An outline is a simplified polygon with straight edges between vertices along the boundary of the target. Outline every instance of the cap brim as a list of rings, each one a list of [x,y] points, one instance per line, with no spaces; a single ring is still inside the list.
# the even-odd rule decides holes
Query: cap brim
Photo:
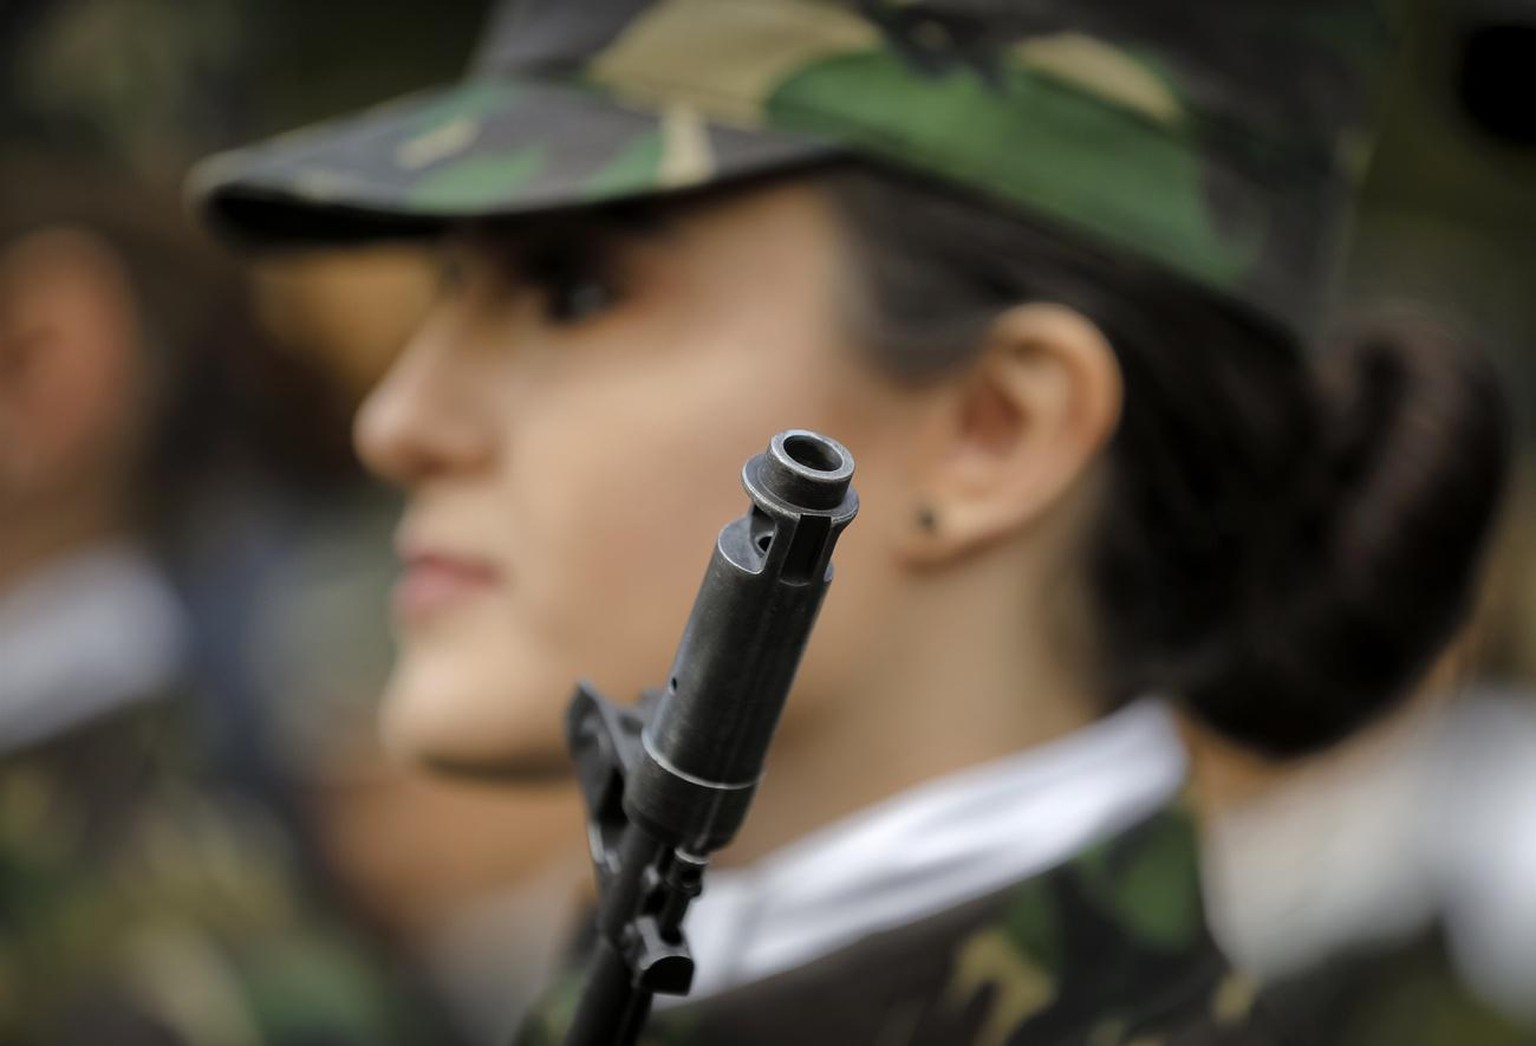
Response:
[[[707,122],[689,108],[646,113],[574,84],[484,79],[423,92],[365,112],[212,158],[195,168],[189,186],[193,204],[217,234],[242,245],[340,244],[433,234],[448,223],[477,218],[516,216],[688,189],[817,162],[837,155],[837,147],[816,139],[777,132],[739,129]]]

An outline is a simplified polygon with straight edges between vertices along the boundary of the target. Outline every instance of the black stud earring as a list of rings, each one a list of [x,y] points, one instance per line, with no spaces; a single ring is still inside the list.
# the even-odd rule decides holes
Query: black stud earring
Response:
[[[923,505],[918,508],[916,515],[916,521],[920,530],[928,534],[936,533],[938,526],[938,517],[933,507]]]

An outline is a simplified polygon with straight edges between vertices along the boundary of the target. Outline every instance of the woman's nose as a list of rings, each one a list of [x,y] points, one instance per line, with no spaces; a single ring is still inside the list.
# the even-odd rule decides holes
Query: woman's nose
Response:
[[[385,480],[408,487],[438,475],[477,468],[495,454],[495,432],[475,403],[484,390],[459,354],[452,352],[452,330],[429,321],[402,353],[362,405],[354,424],[354,443],[364,465]]]

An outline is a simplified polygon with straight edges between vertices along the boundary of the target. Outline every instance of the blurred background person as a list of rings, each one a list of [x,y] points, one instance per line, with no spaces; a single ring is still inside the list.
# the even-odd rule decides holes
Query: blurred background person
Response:
[[[216,274],[231,275],[201,252],[171,207],[124,173],[71,155],[0,154],[0,1039],[20,1043],[400,1043],[440,1041],[390,967],[322,896],[289,829],[260,796],[239,789],[210,762],[192,686],[192,629],[164,571],[149,551],[152,519],[175,484],[179,440],[217,432],[182,429],[183,353],[240,333]]]

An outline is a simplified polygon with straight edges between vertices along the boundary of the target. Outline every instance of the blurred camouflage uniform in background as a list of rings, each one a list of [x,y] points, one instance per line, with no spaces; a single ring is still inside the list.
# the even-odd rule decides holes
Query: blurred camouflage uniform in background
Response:
[[[237,484],[230,460],[252,452],[233,416],[250,401],[202,401],[209,387],[188,375],[239,369],[256,328],[240,309],[240,282],[178,221],[173,182],[213,116],[219,67],[236,48],[234,3],[88,2],[8,4],[0,24],[0,274],[0,691],[0,1041],[10,1046],[335,1046],[451,1042],[422,1007],[420,997],[326,889],[296,831],[264,797],[236,786],[210,746],[208,690],[189,684],[201,649],[150,545],[168,535],[147,531],[181,508],[189,459]],[[38,402],[90,429],[92,412],[126,418],[125,431],[78,438],[67,455],[36,453]],[[59,300],[79,306],[97,285],[126,299],[88,347],[59,316]],[[38,243],[69,244],[51,256],[64,284],[39,275]],[[61,297],[32,292],[65,284],[77,293]]]
[[[182,700],[134,703],[0,757],[0,1042],[57,1046],[73,1044],[354,1044],[433,1042],[378,962],[303,882],[292,840],[268,809],[210,783]]]

